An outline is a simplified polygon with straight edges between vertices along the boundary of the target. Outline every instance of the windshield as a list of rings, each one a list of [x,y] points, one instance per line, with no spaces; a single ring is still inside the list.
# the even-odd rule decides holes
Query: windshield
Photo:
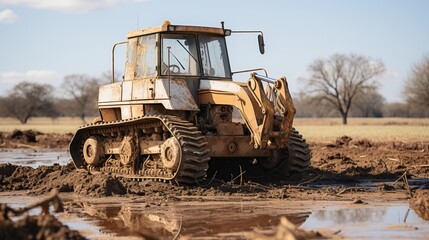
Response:
[[[197,35],[187,34],[162,34],[161,67],[161,75],[169,75],[202,76],[208,77],[231,78],[229,64],[226,47],[225,38],[220,36]],[[197,39],[199,43],[197,46]],[[200,67],[202,71],[200,73]]]
[[[228,61],[225,41],[225,37],[205,36],[199,36],[200,43],[200,47],[201,59],[203,71],[203,76],[215,77],[219,77],[230,78],[230,71]]]
[[[164,75],[182,75],[195,76],[199,75],[199,67],[197,50],[196,41],[195,35],[166,34],[163,34],[162,41],[162,49],[161,74]]]

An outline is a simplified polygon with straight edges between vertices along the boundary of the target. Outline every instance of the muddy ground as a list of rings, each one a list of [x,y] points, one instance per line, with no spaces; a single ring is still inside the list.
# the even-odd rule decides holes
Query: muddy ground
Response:
[[[156,206],[168,206],[172,202],[193,200],[198,199],[202,201],[208,197],[224,197],[228,198],[243,197],[257,201],[273,199],[331,201],[347,201],[353,204],[365,204],[372,201],[408,201],[419,216],[425,220],[429,220],[429,142],[373,142],[367,139],[355,139],[346,136],[337,139],[333,139],[331,143],[309,143],[313,155],[311,167],[305,172],[282,179],[265,177],[248,179],[245,172],[242,177],[232,176],[231,180],[223,179],[218,179],[214,176],[198,186],[176,186],[166,183],[147,181],[139,182],[107,175],[92,175],[86,172],[76,171],[72,163],[65,165],[41,166],[35,169],[28,167],[5,164],[0,164],[0,192],[11,192],[24,190],[33,195],[39,195],[46,194],[54,188],[58,189],[60,193],[73,193],[78,195],[98,198],[108,196],[119,196],[128,198],[139,197],[146,200],[147,207]],[[49,148],[66,149],[72,136],[67,134],[63,135],[35,133],[35,139],[26,136],[25,132],[18,137],[13,137],[11,133],[1,134],[0,147],[4,149],[15,148],[30,148],[36,150]]]
[[[330,143],[309,143],[312,153],[312,165],[306,172],[282,179],[269,179],[270,173],[265,176],[247,179],[244,172],[243,177],[231,176],[234,180],[210,178],[199,186],[177,186],[157,182],[147,181],[140,182],[103,175],[92,175],[86,172],[75,171],[72,163],[65,166],[56,165],[50,166],[41,166],[35,169],[28,167],[5,164],[0,164],[0,191],[8,191],[27,190],[32,194],[43,194],[48,192],[53,188],[57,188],[61,192],[73,192],[78,194],[96,197],[118,195],[128,196],[132,195],[156,197],[179,196],[244,195],[258,198],[327,199],[362,197],[362,193],[381,194],[388,196],[391,192],[399,192],[404,194],[392,194],[398,197],[403,197],[412,190],[429,188],[429,142],[372,142],[366,139],[352,139],[344,135],[342,138],[335,139]],[[36,141],[29,141],[25,131],[17,137],[13,137],[11,133],[1,134],[0,148],[26,148],[39,149],[54,148],[66,149],[72,136],[68,134],[50,134],[36,133]]]
[[[66,149],[73,136],[72,133],[63,134],[45,133],[40,132],[31,130],[24,130],[22,131],[17,129],[12,132],[0,132],[0,149],[12,149],[27,148],[36,150],[41,149]]]

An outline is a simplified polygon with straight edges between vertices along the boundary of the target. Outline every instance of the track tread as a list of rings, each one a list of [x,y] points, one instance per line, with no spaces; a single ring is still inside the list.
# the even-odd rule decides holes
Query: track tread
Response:
[[[285,169],[287,174],[296,173],[302,172],[308,169],[311,164],[311,152],[308,145],[306,141],[298,131],[293,128],[291,132],[287,146],[288,154],[287,164]]]
[[[194,124],[179,117],[175,116],[146,115],[148,116],[136,117],[125,120],[121,120],[109,122],[105,122],[93,123],[82,126],[76,133],[70,145],[70,150],[74,163],[77,168],[83,168],[90,171],[94,171],[117,174],[124,177],[136,179],[150,179],[158,181],[168,181],[178,184],[193,184],[204,181],[208,167],[208,163],[210,159],[206,139]],[[162,126],[172,134],[179,142],[181,146],[181,162],[177,171],[171,177],[165,172],[157,172],[158,175],[154,174],[155,170],[150,169],[142,174],[133,174],[130,170],[111,166],[98,168],[88,166],[83,159],[82,148],[85,139],[95,132],[108,135],[123,131],[128,127],[137,128],[137,126],[144,128],[157,128]],[[144,174],[149,172],[149,176]]]

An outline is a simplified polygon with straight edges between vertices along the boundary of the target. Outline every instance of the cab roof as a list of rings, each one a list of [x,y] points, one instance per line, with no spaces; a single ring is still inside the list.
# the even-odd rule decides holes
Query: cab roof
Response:
[[[165,32],[178,33],[202,33],[216,35],[225,36],[225,30],[221,28],[198,26],[171,25],[169,21],[165,21],[162,26],[157,26],[143,29],[129,32],[128,34],[128,38],[131,38],[139,36],[152,34],[155,33],[161,33]]]

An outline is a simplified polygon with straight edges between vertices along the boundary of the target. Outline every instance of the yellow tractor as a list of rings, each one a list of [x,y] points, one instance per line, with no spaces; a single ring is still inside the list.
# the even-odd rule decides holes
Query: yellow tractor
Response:
[[[287,176],[295,172],[303,172],[310,164],[311,155],[308,145],[303,138],[292,126],[295,111],[285,76],[277,79],[270,78],[263,68],[232,72],[230,66],[225,38],[235,33],[258,33],[259,51],[264,54],[264,39],[261,31],[233,31],[224,28],[223,21],[221,28],[209,27],[174,25],[167,21],[160,26],[129,32],[127,41],[114,44],[112,52],[112,76],[115,76],[114,69],[114,50],[117,45],[126,43],[127,49],[124,75],[122,82],[113,78],[111,83],[100,87],[98,102],[100,116],[98,120],[79,129],[70,143],[70,152],[77,169],[84,169],[91,172],[99,172],[137,179],[152,179],[181,184],[193,184],[203,181],[206,177],[210,162],[220,166],[227,161],[246,161],[251,163],[250,168],[260,168]],[[249,72],[250,76],[247,82],[236,82],[232,80],[233,74]],[[233,112],[238,112],[240,117],[233,117]]]

